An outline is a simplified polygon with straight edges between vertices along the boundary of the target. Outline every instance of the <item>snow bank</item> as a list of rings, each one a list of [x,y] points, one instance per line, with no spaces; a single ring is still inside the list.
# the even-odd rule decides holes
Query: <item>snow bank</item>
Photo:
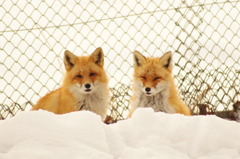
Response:
[[[56,115],[45,111],[23,112],[12,118],[0,122],[0,159],[90,159],[149,159],[147,158],[156,159],[188,159],[192,158],[201,159],[229,159],[240,158],[240,124],[236,122],[224,120],[214,116],[198,116],[188,117],[181,115],[173,115],[161,113],[155,113],[150,109],[138,109],[131,119],[120,121],[116,124],[108,125],[103,124],[100,117],[90,112],[84,111],[61,115]]]

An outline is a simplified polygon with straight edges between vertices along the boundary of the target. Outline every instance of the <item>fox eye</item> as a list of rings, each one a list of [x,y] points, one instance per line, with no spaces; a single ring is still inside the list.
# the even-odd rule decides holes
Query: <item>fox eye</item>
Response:
[[[144,76],[139,76],[143,79],[146,80],[146,77]]]
[[[91,71],[90,76],[95,76],[97,74],[92,72]]]
[[[75,76],[78,78],[82,78],[82,75],[79,74]]]
[[[162,79],[161,78],[161,77],[155,77],[154,80]]]

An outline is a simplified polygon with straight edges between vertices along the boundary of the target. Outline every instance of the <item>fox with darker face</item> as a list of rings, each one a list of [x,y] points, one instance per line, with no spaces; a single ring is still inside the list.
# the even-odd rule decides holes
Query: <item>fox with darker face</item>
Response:
[[[130,110],[129,117],[131,117],[132,113],[138,108],[150,107],[156,112],[160,111],[168,113],[180,113],[186,115],[191,115],[189,108],[183,103],[178,94],[176,87],[174,83],[174,79],[172,75],[172,53],[168,52],[161,57],[154,58],[148,57],[143,56],[142,54],[135,50],[134,55],[134,68],[133,89],[133,93]]]
[[[103,52],[101,48],[97,48],[90,56],[77,56],[68,51],[65,51],[64,56],[64,63],[66,71],[63,82],[62,86],[58,89],[49,93],[40,99],[37,104],[33,106],[32,110],[36,110],[41,109],[49,111],[58,114],[68,113],[73,111],[86,110],[91,111],[101,116],[103,120],[105,119],[107,112],[109,102],[109,98],[108,79],[104,67],[104,56]]]

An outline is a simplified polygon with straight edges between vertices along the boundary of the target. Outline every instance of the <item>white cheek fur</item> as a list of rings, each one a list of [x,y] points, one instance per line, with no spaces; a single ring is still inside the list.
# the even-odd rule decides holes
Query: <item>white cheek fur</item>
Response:
[[[163,81],[159,83],[156,85],[156,93],[162,92],[163,91],[167,89],[168,87],[169,89],[169,83],[165,81]]]

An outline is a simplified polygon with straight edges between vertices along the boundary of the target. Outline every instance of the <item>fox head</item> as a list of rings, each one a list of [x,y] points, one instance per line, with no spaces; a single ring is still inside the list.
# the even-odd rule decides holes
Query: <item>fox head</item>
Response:
[[[173,65],[172,62],[172,53],[170,52],[165,53],[162,57],[152,58],[143,56],[142,54],[135,50],[134,55],[134,81],[136,85],[135,86],[142,91],[145,95],[150,96],[154,95],[169,88],[170,82],[172,80],[172,76],[171,74]]]
[[[66,71],[65,78],[64,76],[63,86],[71,89],[71,91],[76,91],[77,93],[88,94],[89,94],[97,90],[98,90],[102,83],[103,84],[107,84],[107,76],[103,67],[104,65],[104,56],[103,52],[101,48],[97,48],[90,56],[77,56],[70,52],[70,51],[66,50],[64,54],[64,63]]]

